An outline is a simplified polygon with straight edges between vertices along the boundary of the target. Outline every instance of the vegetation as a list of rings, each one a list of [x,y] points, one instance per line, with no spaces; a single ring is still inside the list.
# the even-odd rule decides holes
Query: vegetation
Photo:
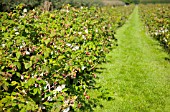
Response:
[[[114,34],[115,30],[125,22],[133,7],[105,8],[97,8],[93,7],[89,8],[85,7],[78,8],[74,8],[67,5],[60,10],[48,12],[47,11],[43,12],[38,9],[30,10],[29,13],[22,3],[16,9],[9,13],[5,12],[0,13],[0,54],[0,111],[48,111],[52,111],[56,112],[61,111],[67,112],[70,110],[75,111],[82,110],[89,110],[90,112],[94,103],[90,98],[88,91],[94,85],[94,79],[96,76],[94,72],[98,64],[104,62],[106,54],[109,52],[114,45],[115,40]]]
[[[140,5],[140,9],[141,17],[145,23],[151,36],[155,38],[161,42],[168,50],[169,52],[170,50],[170,30],[169,32],[170,26],[170,13],[169,15],[170,6],[169,4],[166,4],[162,5]]]
[[[140,3],[145,3],[143,4],[152,3],[170,3],[170,0],[140,0]]]
[[[169,30],[170,18],[169,12],[170,8],[169,4],[155,5],[139,5],[139,14],[137,5],[134,10],[134,6],[128,4],[143,2],[138,0],[123,0],[127,5],[123,7],[99,7],[105,2],[110,3],[118,0],[28,0],[1,0],[0,3],[0,63],[0,111],[5,111],[37,112],[50,111],[54,112],[85,111],[109,112],[122,111],[132,112],[135,111],[169,111],[170,100],[168,98],[170,87],[169,75],[170,73],[169,55],[163,52],[157,41],[154,40],[147,35],[145,30],[152,36],[158,40],[170,51],[170,34]],[[127,22],[126,21],[131,13],[132,14]],[[118,28],[117,34],[115,39],[115,33]],[[157,3],[152,1],[146,3]],[[126,23],[121,29],[120,27],[126,22]],[[141,23],[141,18],[145,24]],[[144,24],[148,28],[144,29]],[[118,47],[113,50],[117,45]]]
[[[123,0],[123,2],[127,3],[125,4],[129,4],[133,3],[138,4],[140,0]]]
[[[51,3],[50,8],[50,10],[55,9],[59,9],[63,7],[63,5],[71,4],[69,5],[76,7],[84,6],[88,7],[95,6],[102,6],[102,4],[103,4],[101,0],[1,0],[0,3],[0,11],[10,11],[14,9],[15,7],[21,3],[25,4],[25,6],[24,7],[28,9],[33,9],[38,6],[43,7],[41,8],[47,7],[47,4],[44,4],[48,2]]]
[[[136,8],[131,16],[124,26],[119,29],[116,34],[116,38],[118,39],[118,44],[117,48],[112,50],[108,55],[107,53],[106,63],[99,65],[96,74],[99,77],[96,80],[98,88],[91,90],[91,98],[98,98],[97,105],[94,112],[149,112],[153,111],[158,112],[169,112],[170,108],[170,101],[169,97],[170,91],[170,78],[169,80],[170,72],[170,62],[164,59],[170,59],[170,56],[159,46],[159,42],[153,39],[146,34],[146,31],[138,13],[138,8]]]

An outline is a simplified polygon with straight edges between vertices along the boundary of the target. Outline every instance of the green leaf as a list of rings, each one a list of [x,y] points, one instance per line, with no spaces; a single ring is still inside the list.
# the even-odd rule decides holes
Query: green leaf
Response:
[[[49,38],[45,40],[44,41],[46,45],[50,42],[50,38]]]
[[[14,108],[17,104],[18,103],[12,103],[12,105]]]
[[[17,85],[17,82],[16,81],[12,81],[11,84],[13,86]]]
[[[18,60],[20,58],[21,54],[21,52],[17,52],[16,55]]]
[[[51,51],[51,49],[50,48],[46,48],[46,52],[45,50],[44,55],[45,59],[47,56],[48,58]]]
[[[35,95],[37,93],[37,89],[36,87],[33,91],[33,95]]]
[[[21,66],[20,62],[15,62],[14,65],[16,65],[19,70],[21,70]]]
[[[35,84],[35,80],[37,79],[34,78],[30,78],[27,83],[29,87],[30,86],[33,84]]]
[[[22,112],[26,112],[26,110],[27,109],[23,108],[19,111]]]
[[[43,104],[48,106],[49,105],[51,104],[48,102],[44,102]]]
[[[13,43],[14,42],[8,42],[7,46],[10,47]]]
[[[33,95],[38,94],[36,93],[41,94],[40,89],[39,88],[35,88],[33,91]]]
[[[29,31],[26,27],[25,32],[28,33],[29,33]]]
[[[32,102],[28,101],[30,102],[27,103],[26,110],[33,110],[34,107],[32,107]]]
[[[32,62],[31,61],[28,63],[24,63],[25,68],[27,69],[31,67],[32,66]]]
[[[50,35],[50,37],[54,37],[56,34],[53,30]]]
[[[59,55],[58,60],[60,60],[64,58],[66,57],[63,55],[61,56],[60,57]]]
[[[24,104],[20,104],[18,106],[20,110],[22,108],[22,110],[24,110],[24,108],[23,108],[25,105]],[[20,111],[21,112],[21,111]],[[22,112],[23,112],[23,111]]]

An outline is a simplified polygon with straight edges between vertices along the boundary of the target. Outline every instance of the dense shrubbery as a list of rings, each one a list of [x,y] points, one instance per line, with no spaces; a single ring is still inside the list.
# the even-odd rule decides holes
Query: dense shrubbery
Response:
[[[137,4],[141,1],[139,0],[121,0],[127,4],[129,4],[133,3]]]
[[[170,3],[170,0],[140,0],[140,3],[145,3],[143,4],[152,3]]]
[[[44,7],[44,5],[45,1],[47,1],[53,3],[49,6],[52,7],[49,9],[57,9],[62,8],[63,5],[70,4],[72,6],[77,7],[84,6],[88,7],[95,6],[101,6],[104,4],[100,1],[102,0],[4,0],[0,1],[0,11],[8,11],[8,12],[14,9],[15,7],[21,3],[25,4],[25,6],[24,7],[28,9],[32,9],[38,6],[43,7]]]
[[[170,30],[169,32],[170,28],[170,13],[169,15],[170,5],[168,4],[163,4],[161,5],[140,5],[140,9],[141,17],[145,23],[149,31],[150,35],[157,39],[158,40],[165,45],[165,47],[169,49],[170,52]]]
[[[23,5],[19,5],[17,9],[10,13],[2,12],[0,14],[0,54],[0,111],[39,111],[45,110],[48,111],[62,111],[67,112],[70,110],[81,110],[92,107],[92,105],[85,106],[90,102],[88,94],[88,89],[93,86],[95,76],[94,72],[97,64],[105,61],[105,54],[113,47],[115,39],[114,34],[115,29],[124,23],[128,15],[129,15],[133,7],[105,8],[97,8],[93,7],[89,9],[85,7],[82,7],[78,9],[66,6],[61,10],[57,10],[52,12],[47,12],[43,13],[38,10],[31,10],[27,13],[27,9],[23,9]]]
[[[10,11],[14,9],[15,7],[21,3],[25,4],[25,7],[27,7],[27,9],[32,9],[37,6],[41,4],[43,1],[44,0],[1,0],[0,3],[0,11]]]
[[[72,6],[77,7],[84,6],[88,7],[95,6],[102,6],[103,4],[101,0],[54,0],[52,1],[54,5],[55,10],[56,9],[60,8],[64,5],[62,4],[70,4]]]

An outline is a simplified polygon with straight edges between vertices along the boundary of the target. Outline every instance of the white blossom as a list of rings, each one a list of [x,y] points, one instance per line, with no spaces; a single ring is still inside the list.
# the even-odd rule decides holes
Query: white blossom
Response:
[[[82,37],[85,41],[86,40],[86,36],[84,35],[82,35]]]
[[[45,109],[45,105],[44,107],[41,103],[39,106],[40,107],[43,109]]]
[[[35,84],[35,87],[38,87],[38,84]]]
[[[26,51],[26,55],[30,55],[30,52]]]
[[[70,47],[73,46],[69,43],[65,44]]]
[[[59,86],[54,90],[58,92],[59,92],[63,90],[65,88],[65,84]]]
[[[166,32],[168,32],[168,29],[163,30]]]
[[[22,74],[21,77],[22,81],[24,78],[24,76]]]
[[[47,61],[45,58],[44,60],[45,64]]]
[[[16,27],[14,27],[14,31],[18,31],[18,28]]]
[[[98,32],[98,29],[96,29],[96,32]]]
[[[83,9],[83,6],[81,6],[80,9]]]
[[[48,101],[52,101],[52,97],[49,96],[47,99]]]
[[[21,91],[25,94],[27,94],[25,90],[23,90]]]
[[[158,32],[155,32],[156,37],[158,34]]]
[[[43,72],[39,75],[42,76],[43,76],[44,72]]]
[[[25,14],[27,11],[26,7],[23,11]]]
[[[88,29],[87,30],[86,28],[85,33],[88,33]]]
[[[24,47],[22,46],[21,44],[20,49]]]
[[[2,44],[2,47],[5,47],[5,44]]]
[[[20,18],[24,18],[24,16],[20,16]]]
[[[50,89],[50,85],[48,81],[44,81],[46,82],[46,86],[43,88],[46,89],[48,88],[49,92],[51,88]]]
[[[19,35],[19,32],[15,32],[16,35]]]
[[[56,91],[60,92],[61,90],[62,92],[62,87],[60,86],[59,85],[56,89]]]
[[[69,99],[67,100],[66,101],[65,99],[64,104],[68,104],[69,103]]]
[[[165,38],[162,39],[166,42],[167,42],[167,39]]]
[[[76,51],[77,50],[79,49],[79,46],[75,46],[72,50]]]
[[[64,112],[69,112],[70,108],[71,107],[67,107],[67,108],[62,111]]]
[[[63,9],[60,11],[67,12],[68,14],[69,10]]]
[[[83,34],[81,33],[83,32],[78,32],[79,35]]]
[[[82,66],[82,70],[83,70],[87,67],[84,66]]]
[[[65,84],[63,84],[61,86],[63,90],[65,88]]]

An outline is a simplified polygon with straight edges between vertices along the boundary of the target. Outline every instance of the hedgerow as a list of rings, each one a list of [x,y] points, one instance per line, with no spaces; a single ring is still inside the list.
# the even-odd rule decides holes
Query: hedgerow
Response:
[[[170,28],[170,14],[169,16],[170,5],[168,4],[161,4],[153,5],[149,4],[151,5],[140,5],[140,12],[142,20],[145,22],[147,28],[150,35],[161,42],[161,44],[163,44],[168,50],[169,52],[170,50],[170,30],[169,32]]]
[[[99,8],[91,7],[90,9],[85,7],[77,8],[71,7],[67,5],[61,10],[56,10],[52,12],[46,12],[42,13],[39,9],[27,11],[27,9],[23,9],[23,5],[21,3],[14,11],[9,13],[5,12],[0,13],[0,60],[0,111],[36,111],[61,111],[66,112],[70,111],[85,110],[87,105],[91,102],[90,97],[88,94],[88,89],[94,86],[94,82],[96,65],[105,61],[105,56],[114,45],[115,41],[114,33],[116,28],[123,24],[130,13],[133,7],[111,8]]]

